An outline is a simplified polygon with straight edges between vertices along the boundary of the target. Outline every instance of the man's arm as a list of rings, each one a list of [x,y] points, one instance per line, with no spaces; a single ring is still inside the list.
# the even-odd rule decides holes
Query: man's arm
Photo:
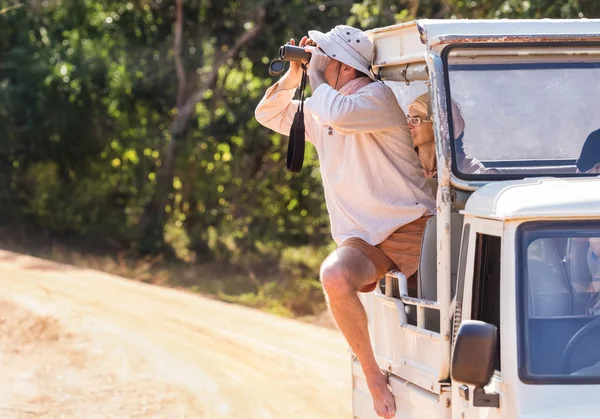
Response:
[[[293,98],[296,90],[301,83],[303,71],[301,62],[294,61],[290,63],[290,68],[278,82],[266,91],[264,96],[255,111],[255,117],[260,124],[277,132],[283,135],[289,135],[294,118],[299,105],[299,101],[294,101]],[[307,139],[312,142],[309,127],[312,121],[311,118],[305,118],[305,123],[307,135]],[[312,45],[314,44],[306,35],[300,42],[299,46]],[[289,44],[294,45],[295,41],[291,39]]]
[[[262,125],[284,135],[289,135],[294,116],[298,108],[298,102],[293,100],[294,94],[299,84],[288,71],[278,82],[269,88],[255,110],[255,119]]]
[[[309,64],[307,73],[311,87],[313,92],[322,84],[327,84],[325,78],[325,71],[330,61],[330,58],[320,50],[317,47],[308,49],[311,53],[311,59]]]
[[[301,82],[302,76],[302,72],[296,72],[290,68],[278,82],[279,88],[281,90],[288,90],[292,89],[294,90],[298,88]]]
[[[356,94],[346,96],[341,94],[327,83],[325,79],[325,71],[332,60],[318,48],[310,48],[311,58],[308,68],[308,75],[313,93],[306,106],[307,111],[313,114],[321,124],[330,126],[343,133],[370,132],[382,131],[394,127],[403,126],[407,128],[406,117],[390,88],[382,84],[372,84],[371,87]]]
[[[322,71],[317,71],[312,73],[309,77],[309,81],[313,92],[321,85],[323,84],[327,84],[325,80],[324,72]]]
[[[306,104],[306,110],[315,116],[321,124],[328,125],[343,133],[349,134],[361,132],[366,134],[403,126],[407,127],[406,118],[393,93],[387,86],[374,82],[355,94],[345,96],[325,83],[319,84]]]

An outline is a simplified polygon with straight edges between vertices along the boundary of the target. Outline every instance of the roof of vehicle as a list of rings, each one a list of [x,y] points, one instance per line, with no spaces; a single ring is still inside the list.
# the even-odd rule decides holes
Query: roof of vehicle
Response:
[[[478,20],[460,19],[437,20],[433,19],[422,19],[370,30],[366,32],[374,43],[376,48],[375,67],[405,64],[425,61],[426,45],[432,46],[440,43],[465,42],[517,41],[546,40],[554,40],[558,37],[565,37],[571,40],[584,40],[600,36],[600,19],[482,19]]]
[[[580,42],[591,42],[600,43],[600,19],[557,19],[517,20],[513,19],[483,20],[452,19],[442,20],[423,19],[366,31],[375,46],[375,57],[373,61],[373,71],[385,81],[396,82],[430,82],[434,105],[439,94],[443,97],[449,93],[443,89],[447,82],[436,72],[439,71],[435,58],[444,46],[463,43],[471,46],[477,43],[481,44],[501,43],[504,49],[514,55],[522,55],[523,51],[512,47],[512,45],[527,45],[533,49],[538,47],[532,43],[543,42],[555,45],[557,49],[565,48],[566,54],[574,53],[571,48],[578,47]],[[442,100],[433,108],[438,122],[441,126],[436,134],[436,142],[442,142],[441,155],[437,155],[438,165],[449,167],[453,158],[448,133],[450,128],[447,119],[447,111]],[[451,176],[452,187],[469,191],[476,189],[486,182],[499,182],[491,176],[485,180],[476,180],[466,181],[454,172]],[[505,44],[511,44],[511,48],[504,48]],[[473,124],[468,123],[473,133]],[[532,60],[538,59],[534,53]]]
[[[514,181],[493,182],[481,187],[470,196],[463,213],[486,218],[501,219],[532,218],[572,218],[583,217],[600,219],[600,176],[589,178],[571,178],[567,179],[549,178],[532,178]]]
[[[417,21],[418,25],[423,28],[427,36],[429,43],[436,36],[451,34],[462,35],[549,35],[572,34],[600,34],[600,19],[488,19],[474,20],[464,19],[434,20],[425,19]]]

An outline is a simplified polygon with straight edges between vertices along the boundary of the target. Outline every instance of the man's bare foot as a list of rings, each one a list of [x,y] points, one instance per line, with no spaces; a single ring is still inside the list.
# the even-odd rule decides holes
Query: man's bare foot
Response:
[[[374,403],[374,407],[377,415],[386,419],[394,418],[396,410],[394,398],[388,386],[388,376],[384,371],[380,371],[380,373],[376,373],[371,377],[367,377],[368,386]]]

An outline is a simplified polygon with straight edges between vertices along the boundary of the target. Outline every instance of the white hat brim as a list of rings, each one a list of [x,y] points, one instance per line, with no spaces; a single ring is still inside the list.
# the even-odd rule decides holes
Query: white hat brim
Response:
[[[347,48],[342,41],[337,41],[332,37],[319,31],[313,30],[308,32],[309,38],[316,42],[326,55],[351,67],[363,73],[370,78],[375,81],[377,80],[369,68],[360,62],[349,53],[346,49]]]

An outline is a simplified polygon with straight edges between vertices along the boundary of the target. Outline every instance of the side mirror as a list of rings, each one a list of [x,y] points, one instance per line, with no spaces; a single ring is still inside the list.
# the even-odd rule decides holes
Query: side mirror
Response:
[[[482,387],[488,384],[493,375],[497,344],[497,330],[496,326],[483,322],[470,320],[462,323],[457,334],[452,360],[451,371],[451,376],[453,380],[474,386],[473,405],[484,407],[499,407],[499,394],[486,394]],[[468,401],[468,386],[462,390],[464,396]]]

